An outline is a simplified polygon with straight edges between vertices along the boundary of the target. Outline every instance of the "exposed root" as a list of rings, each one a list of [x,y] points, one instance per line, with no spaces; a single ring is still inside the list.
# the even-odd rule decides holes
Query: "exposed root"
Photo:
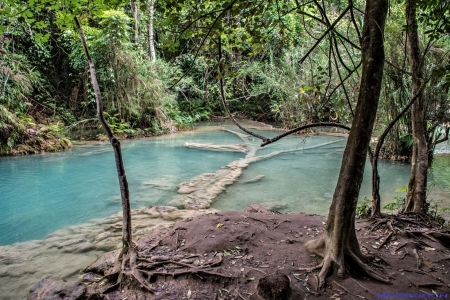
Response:
[[[390,280],[386,277],[370,269],[360,260],[358,256],[356,256],[353,252],[349,251],[351,252],[347,253],[365,274],[370,277],[381,282],[388,284],[392,284]]]
[[[305,272],[309,273],[316,270],[321,269],[323,266],[323,262],[318,265],[308,268],[302,268],[296,269],[299,271],[307,271]]]
[[[345,247],[343,254],[338,257],[333,257],[333,252],[326,248],[326,244],[323,238],[316,240],[307,242],[305,246],[309,251],[323,257],[323,260],[321,264],[308,270],[309,271],[322,267],[318,275],[318,286],[320,290],[325,286],[326,278],[331,271],[334,263],[338,267],[337,274],[340,278],[344,278],[346,275],[346,265],[352,265],[349,263],[353,263],[357,265],[361,271],[369,277],[373,279],[384,283],[391,284],[390,279],[368,268],[362,260],[362,259],[367,260],[369,257],[360,253],[361,257],[355,254],[355,252],[347,247]]]
[[[145,245],[143,249],[137,249],[138,247],[134,243],[127,253],[121,256],[121,264],[120,257],[115,266],[110,272],[101,278],[101,280],[106,279],[110,282],[114,282],[109,286],[100,292],[104,294],[111,292],[120,287],[125,279],[133,281],[150,293],[154,293],[150,280],[155,276],[159,275],[164,276],[168,275],[175,276],[190,274],[199,276],[201,278],[198,274],[202,274],[226,278],[237,278],[237,275],[218,273],[213,268],[220,265],[223,261],[223,253],[212,253],[208,262],[201,265],[186,263],[190,258],[199,256],[190,254],[181,255],[179,251],[175,251],[170,255],[162,255],[157,251],[152,253],[163,237],[155,243],[148,244],[148,249]],[[182,263],[181,259],[185,259]],[[111,279],[116,278],[116,280]]]
[[[381,249],[382,247],[383,246],[387,243],[392,236],[393,234],[393,232],[389,233],[389,234],[383,242],[379,245],[378,249]]]
[[[417,269],[421,269],[420,268],[422,264],[422,261],[416,249],[413,249],[413,253],[416,260],[417,265]]]

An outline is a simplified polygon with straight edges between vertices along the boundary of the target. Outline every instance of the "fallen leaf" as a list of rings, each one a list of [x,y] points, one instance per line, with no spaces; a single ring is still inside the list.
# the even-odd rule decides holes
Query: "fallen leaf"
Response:
[[[190,289],[187,293],[187,297],[190,298],[191,294],[191,290]]]
[[[220,223],[219,222],[216,226],[216,228],[220,228],[224,226],[224,224]]]

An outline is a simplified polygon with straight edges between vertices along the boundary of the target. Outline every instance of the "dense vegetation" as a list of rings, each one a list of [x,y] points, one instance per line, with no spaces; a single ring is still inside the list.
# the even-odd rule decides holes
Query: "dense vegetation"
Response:
[[[205,2],[198,8],[196,2],[175,3],[159,1],[133,2],[122,5],[110,5],[100,11],[86,11],[82,24],[97,70],[107,118],[115,133],[125,137],[132,137],[164,133],[175,126],[181,129],[188,127],[194,122],[224,116],[217,81],[217,40],[211,35],[204,37],[222,3]],[[242,7],[239,17],[228,15],[214,30],[219,30],[224,53],[226,94],[231,111],[238,116],[262,121],[277,122],[288,128],[319,121],[350,123],[357,96],[361,69],[358,32],[353,25],[362,26],[362,14],[357,13],[353,22],[347,15],[337,26],[341,33],[325,38],[303,62],[299,63],[328,25],[317,20],[320,16],[312,4],[295,13],[295,1],[262,3],[255,7]],[[2,154],[30,152],[53,149],[37,147],[45,140],[57,137],[94,138],[100,134],[95,116],[95,102],[87,65],[77,33],[61,13],[44,6],[30,4],[22,6],[5,2],[2,6],[1,55],[0,150]],[[443,130],[439,125],[448,120],[448,58],[449,42],[446,35],[445,18],[436,20],[424,4],[421,8],[420,23],[420,44],[424,51],[424,74],[427,81],[424,91],[427,126],[431,135]],[[387,60],[375,133],[380,135],[384,128],[402,109],[411,97],[412,78],[409,74],[404,6],[403,2],[392,2],[387,22],[385,43]],[[409,113],[404,115],[395,125],[381,152],[386,157],[398,159],[411,155],[412,127]],[[324,5],[329,19],[335,19],[346,5],[339,2]],[[209,17],[201,17],[202,8]]]

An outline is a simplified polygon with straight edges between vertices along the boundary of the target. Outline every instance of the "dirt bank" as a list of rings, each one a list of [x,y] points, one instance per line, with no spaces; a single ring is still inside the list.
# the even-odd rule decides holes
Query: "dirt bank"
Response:
[[[303,245],[306,241],[317,238],[323,233],[326,217],[299,213],[281,214],[267,211],[258,205],[251,205],[245,212],[231,211],[222,211],[178,221],[172,228],[160,228],[145,235],[136,242],[137,268],[143,279],[140,283],[125,276],[121,286],[115,284],[118,274],[114,265],[120,251],[109,252],[85,270],[80,283],[68,283],[55,279],[46,279],[35,286],[28,299],[202,299],[341,299],[376,299],[384,295],[388,297],[408,294],[436,298],[438,294],[446,295],[450,290],[450,234],[427,217],[414,215],[388,216],[375,220],[359,220],[356,225],[357,235],[363,251],[374,258],[369,267],[390,277],[392,285],[380,283],[367,278],[356,269],[349,268],[353,272],[343,279],[334,275],[328,278],[326,289],[318,291],[315,271],[307,269],[318,264],[321,259],[307,252]]]

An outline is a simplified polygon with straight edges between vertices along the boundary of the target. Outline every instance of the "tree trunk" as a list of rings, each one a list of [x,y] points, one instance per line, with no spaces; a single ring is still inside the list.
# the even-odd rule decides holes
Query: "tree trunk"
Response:
[[[136,48],[139,46],[139,37],[138,18],[138,9],[137,5],[135,1],[130,1],[131,11],[132,9],[133,21],[134,40],[134,41]]]
[[[74,20],[76,24],[77,28],[89,66],[91,78],[91,82],[93,87],[97,106],[97,116],[114,150],[115,159],[121,194],[123,213],[123,222],[122,233],[123,249],[122,254],[127,254],[130,248],[132,242],[131,227],[131,217],[128,184],[125,173],[119,140],[114,136],[104,117],[102,103],[102,99],[96,75],[96,71],[94,63],[89,53],[84,35],[78,19],[75,16]]]
[[[154,32],[153,28],[154,10],[154,4],[155,0],[150,0],[149,3],[149,23],[148,27],[149,43],[149,57],[152,62],[155,62],[156,60],[156,56],[154,42]]]
[[[378,280],[389,282],[388,279],[369,270],[363,263],[366,259],[361,252],[355,231],[355,212],[361,184],[369,145],[376,115],[381,88],[384,60],[384,49],[383,34],[388,5],[388,0],[367,0],[366,4],[363,30],[362,35],[362,72],[358,100],[343,158],[338,180],[331,204],[324,234],[317,240],[309,241],[305,245],[308,250],[323,257],[323,265],[319,275],[319,288],[324,285],[325,279],[334,263],[337,267],[337,272],[341,277],[345,274],[346,262],[350,261],[357,264],[366,274]]]
[[[408,28],[407,33],[409,57],[412,74],[412,94],[420,93],[412,108],[413,149],[411,163],[411,173],[408,186],[407,199],[407,203],[405,209],[406,212],[411,212],[424,213],[426,197],[427,174],[429,165],[428,147],[427,146],[424,101],[421,89],[421,83],[423,75],[423,67],[420,50],[416,16],[416,5],[414,0],[406,0],[406,17]]]
[[[380,177],[378,171],[378,161],[379,155],[385,139],[392,128],[396,125],[398,121],[409,109],[422,94],[424,84],[422,81],[419,88],[410,100],[409,102],[403,109],[388,125],[380,136],[377,143],[375,150],[371,156],[372,172],[372,198],[373,196],[372,205],[372,211],[371,216],[379,216],[381,213],[380,202],[381,204],[381,198],[379,193],[380,183]]]

